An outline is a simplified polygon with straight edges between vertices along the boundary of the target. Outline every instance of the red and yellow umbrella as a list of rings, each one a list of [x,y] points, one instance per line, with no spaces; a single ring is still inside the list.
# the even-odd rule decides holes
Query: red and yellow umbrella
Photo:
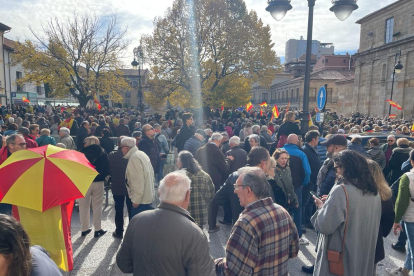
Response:
[[[83,154],[76,151],[64,149],[50,145],[19,151],[12,154],[0,167],[0,203],[7,203],[43,212],[53,207],[75,199],[84,197],[91,184],[98,173],[96,171]]]

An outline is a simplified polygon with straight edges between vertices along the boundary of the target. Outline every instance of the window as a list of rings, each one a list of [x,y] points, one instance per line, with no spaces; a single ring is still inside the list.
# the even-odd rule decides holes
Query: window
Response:
[[[294,91],[295,90],[291,89],[291,97],[290,98],[293,103],[294,100]]]
[[[389,43],[393,41],[393,34],[394,18],[390,18],[386,20],[385,35],[385,43]]]
[[[299,88],[296,88],[296,101],[299,101]]]
[[[328,63],[328,59],[327,60],[326,58],[325,63]]]
[[[382,75],[381,82],[384,82],[386,78],[387,71],[386,64],[383,64],[382,67]]]
[[[267,103],[268,99],[268,93],[263,93],[262,96],[262,102],[265,102],[266,101]]]
[[[346,63],[346,59],[345,60],[344,58],[343,63]]]
[[[279,90],[278,95],[277,101],[278,103],[281,102],[281,93]]]
[[[323,58],[322,63],[324,63],[325,59],[324,60]]]
[[[330,89],[327,89],[326,94],[327,92],[327,102],[328,102],[332,103],[333,101],[332,88],[328,88]]]
[[[22,72],[16,71],[16,80],[22,79]],[[22,91],[22,86],[18,84],[17,83],[17,87],[16,90],[18,91]]]

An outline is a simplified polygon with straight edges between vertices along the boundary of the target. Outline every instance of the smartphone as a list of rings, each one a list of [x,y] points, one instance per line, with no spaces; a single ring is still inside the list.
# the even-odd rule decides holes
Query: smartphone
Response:
[[[314,191],[310,191],[310,194],[316,197],[317,198],[319,198],[315,192]]]

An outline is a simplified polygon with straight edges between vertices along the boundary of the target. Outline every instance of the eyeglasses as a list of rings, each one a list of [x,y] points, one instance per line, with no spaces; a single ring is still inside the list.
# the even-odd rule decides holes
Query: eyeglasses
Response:
[[[21,143],[17,144],[17,145],[21,147],[25,147],[27,143]],[[16,143],[11,143],[14,145],[16,145]]]
[[[233,184],[234,188],[234,189],[238,189],[238,187],[242,186],[246,186],[248,185],[243,185]]]
[[[343,167],[339,165],[336,166],[334,166],[335,171],[339,168]]]
[[[387,142],[395,142],[395,140],[387,140]]]

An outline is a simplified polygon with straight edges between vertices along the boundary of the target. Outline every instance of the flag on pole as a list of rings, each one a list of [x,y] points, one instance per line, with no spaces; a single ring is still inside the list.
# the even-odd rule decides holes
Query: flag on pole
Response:
[[[402,110],[402,107],[400,105],[393,101],[389,99],[389,100],[386,101],[392,106],[395,107],[399,110]]]
[[[23,102],[30,103],[29,99],[28,99],[24,96],[23,95],[22,100]]]
[[[100,111],[102,106],[101,105],[99,101],[98,100],[94,100],[94,102],[96,105],[98,110]]]
[[[290,101],[289,101],[287,106],[286,109],[285,113],[287,113],[289,111],[290,105]]]
[[[414,122],[411,129],[411,132],[414,132]]]
[[[253,107],[252,103],[250,101],[246,106],[246,111],[250,111]]]
[[[394,119],[395,119],[397,115],[395,114],[391,114],[390,113],[389,118]]]
[[[265,101],[260,104],[258,105],[262,107],[267,107],[268,105]]]
[[[313,120],[311,116],[311,114],[309,114],[309,121],[308,125],[309,127],[314,125]]]
[[[278,118],[279,117],[279,113],[277,105],[275,105],[272,109],[272,113],[274,118]]]
[[[224,105],[222,106],[221,107],[221,111],[225,110],[224,109]]]

